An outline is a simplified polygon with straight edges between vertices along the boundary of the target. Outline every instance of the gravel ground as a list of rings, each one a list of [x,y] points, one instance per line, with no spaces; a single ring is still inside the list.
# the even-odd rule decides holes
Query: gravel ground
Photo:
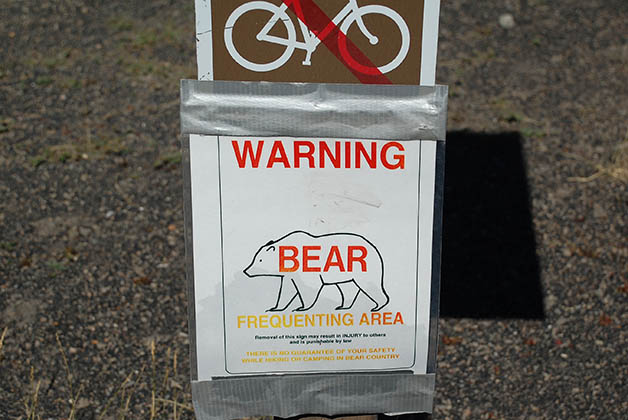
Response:
[[[193,0],[129,2],[3,0],[0,9],[0,339],[0,419],[193,418],[188,381],[188,343],[184,269],[182,186],[178,130],[178,79],[195,77]],[[628,132],[627,119],[628,5],[624,0],[504,0],[498,2],[454,0],[443,2],[437,80],[450,86],[448,162],[445,210],[441,331],[434,419],[621,419],[628,410],[628,343],[626,335],[628,288]]]

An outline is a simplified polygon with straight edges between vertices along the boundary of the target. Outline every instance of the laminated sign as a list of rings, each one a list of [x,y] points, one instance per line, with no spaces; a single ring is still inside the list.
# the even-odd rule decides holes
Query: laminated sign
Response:
[[[262,415],[336,414],[432,411],[437,331],[440,253],[440,227],[447,88],[433,85],[438,1],[353,0],[215,1],[196,1],[199,80],[181,82],[181,120],[184,143],[186,233],[192,344],[192,388],[197,419],[235,418]]]

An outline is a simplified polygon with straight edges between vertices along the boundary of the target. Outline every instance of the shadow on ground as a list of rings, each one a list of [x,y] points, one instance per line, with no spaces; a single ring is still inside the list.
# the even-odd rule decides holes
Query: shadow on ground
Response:
[[[544,319],[540,274],[531,215],[525,164],[522,154],[521,136],[515,132],[484,134],[461,131],[447,133],[446,154],[442,253],[441,306],[441,317]]]

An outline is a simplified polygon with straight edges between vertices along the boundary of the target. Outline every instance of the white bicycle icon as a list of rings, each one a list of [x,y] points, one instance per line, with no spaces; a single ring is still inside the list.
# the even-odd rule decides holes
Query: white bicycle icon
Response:
[[[311,32],[303,21],[297,19],[303,36],[304,42],[297,41],[295,26],[286,11],[290,2],[283,3],[279,6],[266,1],[252,1],[244,4],[235,9],[226,21],[224,33],[224,39],[227,50],[234,60],[243,67],[256,72],[265,72],[277,69],[288,61],[296,48],[307,51],[302,65],[311,65],[311,56],[323,39],[330,35],[336,26],[342,21],[339,28],[338,41],[339,52],[348,65],[355,70],[368,75],[372,75],[388,73],[398,67],[404,60],[409,50],[410,44],[410,33],[407,25],[402,17],[395,11],[385,6],[377,5],[371,5],[359,7],[356,0],[348,0],[347,4],[318,35]],[[395,57],[388,63],[379,67],[358,62],[350,53],[347,44],[347,37],[340,34],[347,34],[351,25],[355,22],[363,35],[367,38],[371,45],[376,45],[380,41],[377,36],[371,34],[364,23],[363,17],[368,14],[385,16],[393,21],[401,35],[401,46]],[[277,58],[270,62],[264,63],[257,63],[249,60],[240,54],[236,48],[233,41],[234,30],[237,20],[249,11],[268,11],[273,15],[256,36],[256,40],[284,46],[286,50]],[[271,35],[270,32],[280,20],[288,33],[286,38]]]

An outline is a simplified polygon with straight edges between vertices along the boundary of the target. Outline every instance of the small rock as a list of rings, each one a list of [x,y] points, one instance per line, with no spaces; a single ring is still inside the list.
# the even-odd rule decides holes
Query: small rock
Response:
[[[511,13],[508,13],[500,15],[498,21],[500,26],[505,29],[510,29],[514,28],[516,24],[514,18]]]
[[[38,234],[43,237],[47,237],[52,236],[57,234],[60,229],[60,226],[62,226],[63,222],[60,218],[46,217],[31,223]]]
[[[79,398],[76,404],[75,408],[78,410],[85,408],[91,405],[91,401],[86,398]]]
[[[595,218],[600,219],[605,219],[607,216],[607,212],[604,208],[603,206],[598,203],[594,203],[593,208],[593,214]]]
[[[48,389],[51,383],[51,380],[46,378],[42,378],[40,384],[40,390],[44,389],[42,390]]]
[[[607,285],[603,278],[601,279],[596,290],[595,289],[594,293],[600,300],[604,299],[605,293],[606,295]]]
[[[562,62],[563,60],[563,56],[559,54],[557,54],[552,56],[551,55],[550,62],[553,64],[558,64]]]
[[[182,390],[183,388],[181,384],[176,381],[172,379],[171,378],[169,382],[171,389],[177,389]]]
[[[16,321],[19,326],[31,325],[36,319],[36,315],[42,304],[36,300],[18,300],[10,303],[3,313],[1,319],[8,321],[6,322]]]
[[[466,407],[462,414],[462,418],[465,419],[470,419],[472,415],[472,412],[470,408],[468,407]]]
[[[67,234],[70,241],[71,242],[73,242],[79,235],[78,229],[76,226],[72,226],[68,229]]]

